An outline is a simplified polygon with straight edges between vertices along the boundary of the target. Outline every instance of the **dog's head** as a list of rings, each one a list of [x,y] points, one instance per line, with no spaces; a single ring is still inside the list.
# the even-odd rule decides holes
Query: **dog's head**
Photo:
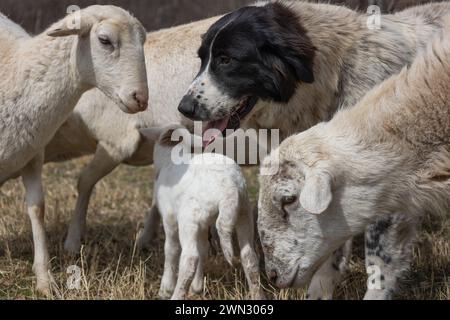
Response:
[[[315,49],[300,21],[299,17],[287,6],[281,3],[271,3],[264,6],[245,7],[223,17],[212,26],[203,37],[198,54],[202,62],[200,71],[179,105],[179,111],[189,119],[208,122],[205,129],[214,128],[223,131],[227,129],[237,129],[240,125],[240,121],[246,118],[259,100],[286,103],[291,99],[299,83],[310,83],[314,82],[313,66]]]

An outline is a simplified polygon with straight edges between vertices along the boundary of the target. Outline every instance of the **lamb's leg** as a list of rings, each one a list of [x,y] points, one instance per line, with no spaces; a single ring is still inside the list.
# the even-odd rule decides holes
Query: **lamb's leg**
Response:
[[[51,287],[54,282],[50,272],[50,266],[46,235],[45,230],[45,210],[44,193],[42,185],[42,176],[43,156],[39,155],[28,164],[22,171],[22,177],[26,192],[26,199],[28,210],[28,214],[30,218],[32,228],[34,247],[34,260],[33,269],[37,278],[37,291],[47,296],[51,295]]]
[[[137,241],[137,248],[139,251],[145,248],[149,248],[156,238],[161,219],[157,206],[153,203],[150,211],[147,217],[144,225],[144,229],[140,235]]]
[[[366,249],[366,266],[369,277],[367,284],[368,288],[364,300],[383,300],[392,299],[397,288],[398,282],[409,268],[411,264],[413,243],[416,235],[416,222],[408,219],[407,215],[397,214],[391,217],[380,219],[366,229],[366,241],[365,245]]]
[[[85,237],[86,229],[86,216],[91,195],[94,188],[98,181],[113,171],[121,162],[121,160],[113,158],[107,150],[106,148],[99,144],[92,160],[82,172],[78,181],[78,197],[75,211],[70,224],[64,247],[67,252],[74,253],[78,253],[81,247],[81,240]]]
[[[265,300],[266,296],[262,288],[260,276],[259,261],[254,245],[255,238],[254,235],[254,221],[252,212],[245,209],[241,211],[240,218],[235,226],[240,249],[240,256],[245,275],[249,286],[251,299],[260,300]]]
[[[198,240],[205,238],[199,236],[202,232],[206,234],[206,240],[208,230],[201,230],[199,226],[190,222],[184,221],[179,221],[179,235],[182,248],[182,252],[180,260],[178,279],[176,287],[171,300],[183,300],[185,299],[190,288],[201,258],[201,254],[199,245],[200,241]]]
[[[177,278],[176,274],[178,269],[179,260],[181,252],[181,248],[178,233],[178,229],[173,224],[169,225],[164,223],[165,237],[165,243],[164,250],[165,254],[164,271],[160,288],[159,292],[159,296],[164,299],[170,298],[174,291],[176,284]]]
[[[196,272],[190,288],[190,294],[202,294],[204,287],[204,266],[208,257],[209,249],[209,232],[203,232],[199,234],[198,245],[200,257]]]
[[[314,275],[308,288],[307,299],[312,300],[329,300],[333,299],[333,295],[335,288],[340,282],[347,269],[347,264],[351,254],[352,244],[352,240],[349,240],[340,248],[333,253],[322,265]]]

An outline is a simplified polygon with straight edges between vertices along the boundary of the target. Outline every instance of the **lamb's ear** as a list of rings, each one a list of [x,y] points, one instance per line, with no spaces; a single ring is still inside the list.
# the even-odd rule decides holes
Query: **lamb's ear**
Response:
[[[145,128],[139,129],[140,134],[146,139],[147,139],[151,141],[158,141],[162,133],[163,135],[164,131],[164,128],[162,127],[153,127],[151,128]]]
[[[95,21],[93,17],[87,14],[83,14],[83,16],[81,12],[75,12],[67,16],[60,21],[51,26],[47,32],[47,35],[53,37],[63,37],[67,36],[76,35],[83,36],[89,33]]]
[[[301,193],[300,198],[300,203],[303,208],[307,211],[313,214],[320,214],[324,212],[329,206],[331,202],[333,197],[332,190],[332,183],[331,178],[328,174],[324,173],[313,173],[312,175],[306,178],[305,184]]]

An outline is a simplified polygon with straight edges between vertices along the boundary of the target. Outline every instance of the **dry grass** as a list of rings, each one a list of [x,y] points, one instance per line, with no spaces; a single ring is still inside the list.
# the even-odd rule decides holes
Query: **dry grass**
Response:
[[[90,207],[88,222],[88,239],[81,256],[76,258],[65,255],[62,246],[67,226],[76,198],[76,177],[88,158],[72,162],[48,165],[45,170],[45,183],[47,191],[47,214],[46,218],[54,275],[65,299],[156,299],[163,265],[162,234],[154,250],[140,254],[135,253],[135,239],[150,203],[153,176],[151,167],[143,168],[121,167],[98,185]],[[0,194],[0,299],[32,299],[39,298],[33,290],[35,280],[32,271],[32,242],[30,226],[25,209],[23,188],[18,181],[12,181],[4,185]],[[450,299],[450,220],[431,223],[427,220],[415,253],[414,265],[398,297],[402,299]],[[196,299],[243,299],[246,295],[245,283],[242,271],[229,268],[220,256],[212,256],[205,281],[207,285],[203,296]],[[338,290],[338,299],[359,299],[363,297],[365,277],[360,248],[355,252],[349,276]],[[68,276],[66,269],[71,265],[82,267],[83,279],[80,290],[67,290],[66,283]],[[304,291],[288,290],[280,292],[266,285],[267,290],[279,299],[304,299]],[[257,187],[255,170],[246,170],[252,196],[255,200]]]

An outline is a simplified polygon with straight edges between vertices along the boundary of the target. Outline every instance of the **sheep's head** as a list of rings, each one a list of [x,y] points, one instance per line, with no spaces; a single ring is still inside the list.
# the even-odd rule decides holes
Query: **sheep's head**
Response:
[[[269,170],[263,167],[272,165],[277,161],[278,172],[271,176],[261,174],[260,183],[260,195],[258,209],[258,227],[265,256],[267,275],[279,288],[299,287],[307,284],[314,273],[329,255],[355,233],[354,228],[363,228],[349,218],[359,207],[356,202],[353,209],[351,205],[355,195],[355,190],[348,189],[338,182],[333,156],[329,152],[326,140],[321,138],[314,129],[288,139],[264,161],[262,170]],[[347,198],[342,202],[342,197]]]
[[[148,92],[145,59],[143,47],[146,37],[146,32],[140,22],[123,9],[113,6],[92,6],[68,16],[54,25],[47,31],[47,35],[54,37],[78,36],[76,59],[77,69],[83,83],[90,87],[97,87],[116,103],[124,112],[133,113],[144,111],[148,104]]]

